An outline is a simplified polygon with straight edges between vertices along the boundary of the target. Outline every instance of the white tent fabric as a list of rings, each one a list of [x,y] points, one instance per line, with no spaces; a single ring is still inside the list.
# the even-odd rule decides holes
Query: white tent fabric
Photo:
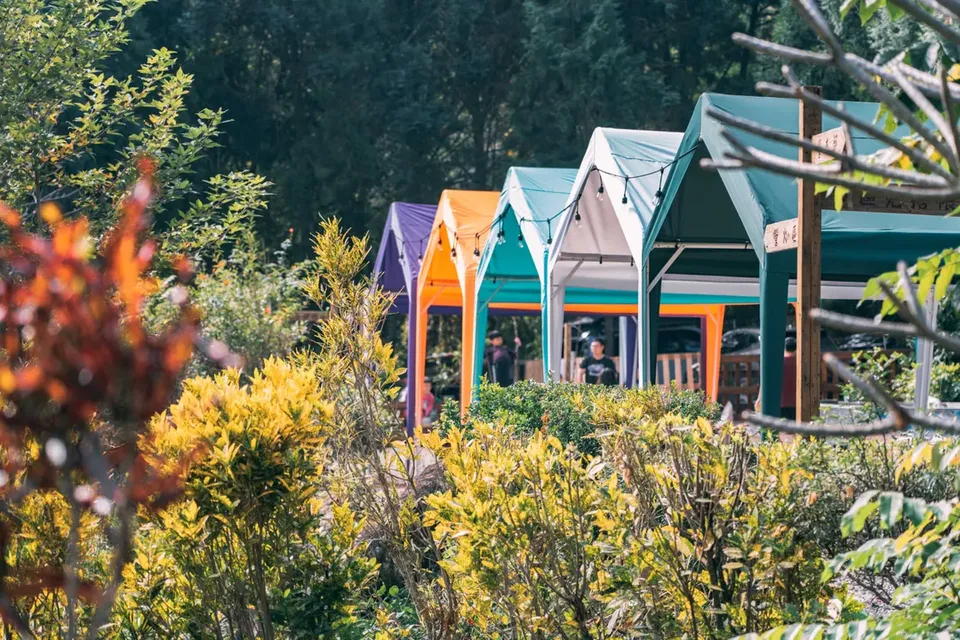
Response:
[[[560,219],[550,249],[548,275],[550,295],[548,299],[549,328],[550,362],[560,362],[565,288],[572,286],[621,291],[644,291],[638,296],[639,316],[646,316],[646,273],[642,261],[645,224],[652,219],[658,190],[667,177],[665,173],[674,159],[683,134],[677,133],[598,128],[593,133],[568,201],[569,209]],[[638,335],[638,358],[641,385],[650,383],[646,352],[650,341]],[[558,370],[554,367],[553,378],[558,379]]]

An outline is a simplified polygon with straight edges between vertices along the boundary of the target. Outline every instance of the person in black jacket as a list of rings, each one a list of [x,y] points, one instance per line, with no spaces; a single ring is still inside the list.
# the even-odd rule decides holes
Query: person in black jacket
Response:
[[[522,345],[518,336],[514,338],[516,348],[512,350],[505,347],[503,337],[499,331],[493,330],[487,336],[491,346],[486,350],[485,360],[490,381],[495,384],[504,387],[514,384],[514,367],[517,357],[517,349]]]

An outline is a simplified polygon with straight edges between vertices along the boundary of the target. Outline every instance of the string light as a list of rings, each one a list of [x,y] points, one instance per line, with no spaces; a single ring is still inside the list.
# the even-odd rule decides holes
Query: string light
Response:
[[[655,191],[655,196],[658,202],[662,200],[663,195],[662,188],[664,169],[662,166],[659,173],[658,188],[656,192]]]
[[[553,238],[552,237],[552,229],[551,220],[549,219],[547,220],[548,230],[548,236],[547,243],[548,245],[552,245]]]
[[[627,177],[624,181],[624,191],[621,203],[625,205],[628,203],[627,191],[629,182],[629,178]]]
[[[577,200],[574,211],[574,220],[576,225],[578,229],[582,228],[582,218],[579,211],[579,205]]]
[[[522,232],[518,234],[518,244],[519,248],[523,249],[525,246],[524,240]]]
[[[599,180],[600,184],[596,196],[598,200],[602,202],[603,200],[603,195],[605,191],[605,190],[602,179],[602,174],[599,178]]]
[[[498,233],[497,240],[497,244],[501,246],[505,244],[505,232],[502,228]]]
[[[451,255],[452,259],[457,257],[456,245],[457,245],[459,241],[458,235],[456,232],[454,235],[454,241],[452,245],[451,246]]]

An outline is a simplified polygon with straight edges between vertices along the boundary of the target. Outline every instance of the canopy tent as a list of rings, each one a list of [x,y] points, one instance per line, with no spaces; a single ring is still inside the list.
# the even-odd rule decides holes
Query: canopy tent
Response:
[[[375,284],[385,291],[395,294],[392,312],[407,313],[416,306],[410,300],[417,297],[418,289],[418,279],[422,259],[432,232],[437,209],[436,205],[428,205],[396,202],[390,206],[374,266]],[[413,373],[416,369],[417,313],[408,313],[407,371]],[[412,433],[416,417],[414,409],[416,376],[407,374],[407,429]],[[539,315],[539,306],[531,309],[504,308],[500,305],[493,304],[490,314]],[[430,312],[436,314],[461,314],[461,300],[448,300],[446,306],[435,305],[430,308]]]
[[[478,383],[482,368],[481,350],[488,311],[491,304],[507,304],[514,307],[520,305],[541,308],[549,247],[559,220],[568,208],[566,204],[577,173],[575,169],[513,167],[509,169],[499,199],[492,233],[497,241],[490,241],[483,251],[477,273],[477,316],[475,341],[477,349],[474,359],[474,383]],[[635,298],[620,292],[582,287],[569,289],[566,300],[566,310],[587,315],[614,315],[620,313],[626,304],[627,313],[636,313],[629,310]],[[546,354],[546,323],[544,319],[544,379],[548,377],[550,369]]]
[[[383,290],[395,293],[394,310],[408,311],[416,306],[410,304],[410,296],[416,296],[418,289],[417,283],[420,270],[420,259],[425,249],[425,242],[429,239],[437,206],[396,202],[390,206],[374,267],[376,282]],[[407,414],[408,430],[412,428],[415,417],[415,377],[408,373],[415,370],[416,339],[417,333],[417,313],[408,313],[407,396]]]
[[[427,242],[417,284],[418,295],[413,308],[417,316],[415,348],[416,394],[416,424],[421,420],[422,403],[426,358],[426,332],[428,311],[435,305],[462,305],[461,411],[465,411],[470,402],[474,354],[477,350],[474,343],[476,315],[476,275],[481,253],[486,244],[494,218],[499,194],[497,192],[446,190],[441,194],[430,236]]]
[[[721,159],[733,147],[721,134],[721,125],[705,114],[710,107],[796,136],[799,114],[797,100],[705,94],[700,99],[677,151],[677,161],[663,186],[663,198],[655,210],[649,233],[643,238],[643,256],[651,273],[669,268],[669,273],[683,276],[716,276],[753,279],[758,275],[761,312],[761,407],[766,414],[779,415],[789,282],[796,269],[796,250],[767,253],[762,242],[767,225],[797,217],[797,185],[794,179],[754,169],[716,173],[700,168],[701,158]],[[960,243],[960,219],[942,217],[824,210],[822,216],[822,275],[825,280],[860,281],[893,268],[898,260],[912,260]],[[797,147],[769,141],[744,132],[730,131],[737,141],[786,158],[796,159]],[[848,112],[870,123],[876,114],[879,104],[848,102],[843,105]],[[857,153],[871,153],[883,147],[880,142],[863,134],[853,136]],[[840,126],[836,119],[824,116],[824,130]]]
[[[569,208],[567,204],[578,172],[572,169],[514,167],[509,170],[498,203],[491,239],[483,251],[477,273],[477,312],[473,382],[478,383],[482,368],[481,352],[488,309],[491,303],[540,309],[540,302],[546,299],[549,254],[554,234]],[[637,283],[635,274],[620,290],[590,286],[567,286],[563,295],[564,311],[589,315],[637,315]],[[698,317],[708,320],[707,352],[710,356],[707,367],[707,391],[715,398],[720,360],[712,355],[719,347],[722,330],[722,306],[695,304],[707,301],[705,297],[685,293],[667,295],[665,302],[676,303],[667,310],[668,315]],[[631,383],[635,360],[635,332],[625,344],[621,359],[621,380]],[[544,379],[559,368],[559,356],[549,362],[547,314],[543,314]],[[741,298],[733,295],[724,299],[712,296],[710,302],[742,302]],[[582,271],[589,276],[590,266]]]
[[[597,128],[592,136],[567,201],[569,207],[560,219],[546,258],[548,265],[545,283],[548,350],[545,359],[557,377],[555,362],[559,362],[564,300],[568,289],[578,287],[605,290],[629,303],[639,305],[639,315],[646,315],[646,296],[638,296],[643,278],[641,253],[646,223],[651,219],[663,170],[674,160],[682,136],[678,133]],[[638,339],[640,384],[649,384],[651,365],[646,355],[648,338],[642,330]]]

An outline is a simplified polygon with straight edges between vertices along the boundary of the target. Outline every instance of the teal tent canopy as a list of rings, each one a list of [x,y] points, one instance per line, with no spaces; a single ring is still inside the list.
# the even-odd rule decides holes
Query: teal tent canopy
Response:
[[[702,158],[721,160],[733,147],[721,134],[722,126],[706,114],[712,108],[795,136],[798,130],[799,108],[797,100],[705,94],[700,99],[677,151],[677,161],[668,176],[642,248],[651,272],[656,272],[670,261],[669,274],[759,278],[762,334],[761,403],[764,413],[779,414],[788,282],[796,270],[796,251],[766,253],[763,241],[766,226],[797,217],[797,184],[794,179],[756,169],[716,172],[700,168]],[[822,277],[826,280],[861,282],[874,275],[894,268],[898,260],[910,260],[960,244],[960,219],[931,216],[824,210],[822,214]],[[755,135],[730,130],[738,142],[786,158],[797,159],[795,146],[768,141]],[[844,102],[844,109],[863,120],[872,121],[880,106],[875,103]],[[854,129],[854,146],[859,155],[881,150],[882,143]],[[824,131],[841,125],[835,118],[824,116]],[[679,244],[686,248],[678,254]]]
[[[549,248],[567,210],[567,202],[578,171],[572,169],[514,167],[509,169],[499,200],[494,224],[480,260],[477,275],[477,344],[482,345],[490,303],[541,305],[548,266],[547,259]],[[581,287],[570,289],[566,303],[596,306],[636,303],[636,291],[613,291]],[[475,362],[475,378],[479,379],[483,361],[478,352]],[[549,366],[544,358],[545,376]]]

